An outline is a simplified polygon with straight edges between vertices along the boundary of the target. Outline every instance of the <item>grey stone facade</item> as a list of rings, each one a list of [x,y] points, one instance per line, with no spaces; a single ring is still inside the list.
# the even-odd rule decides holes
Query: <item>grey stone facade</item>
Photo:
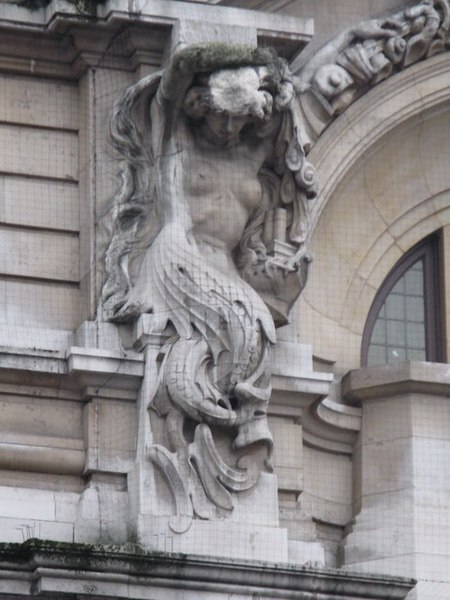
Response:
[[[449,265],[449,8],[446,0],[419,3],[385,2],[205,2],[108,0],[86,6],[55,0],[35,10],[5,1],[0,8],[0,139],[4,148],[0,162],[0,404],[0,598],[172,598],[433,599],[450,597],[449,498],[447,470],[450,434],[448,349]],[[361,342],[372,303],[390,270],[418,241],[439,232],[442,361],[360,367]]]

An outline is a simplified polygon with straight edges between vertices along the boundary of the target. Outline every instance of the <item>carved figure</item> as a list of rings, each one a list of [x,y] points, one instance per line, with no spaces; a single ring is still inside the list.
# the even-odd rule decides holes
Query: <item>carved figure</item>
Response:
[[[296,74],[295,82],[302,108],[303,121],[313,142],[336,115],[341,113],[355,100],[362,95],[371,87],[395,73],[426,57],[445,51],[449,47],[450,7],[448,0],[424,0],[416,5],[407,8],[385,19],[375,19],[363,22],[358,25],[343,32],[312,56]]]
[[[112,141],[123,159],[122,184],[111,211],[111,239],[106,255],[106,281],[103,291],[103,314],[112,321],[130,321],[147,312],[153,316],[153,332],[167,334],[167,341],[161,350],[159,386],[148,406],[158,414],[164,430],[156,433],[148,456],[164,473],[175,498],[178,515],[208,517],[234,508],[230,493],[255,486],[262,469],[270,469],[271,436],[267,424],[271,369],[270,356],[275,340],[275,324],[286,323],[289,309],[305,285],[310,258],[302,247],[308,225],[307,201],[316,195],[315,171],[304,156],[309,144],[303,129],[291,74],[286,63],[271,51],[219,45],[192,46],[176,54],[166,71],[147,77],[128,89],[115,107],[111,122]]]
[[[306,283],[309,260],[305,245],[312,216],[307,201],[316,195],[315,171],[305,157],[311,146],[331,120],[376,83],[423,58],[444,50],[449,46],[450,11],[448,0],[425,0],[388,18],[367,21],[342,33],[313,56],[294,77],[286,63],[270,51],[216,44],[192,47],[179,52],[165,71],[149,76],[128,89],[116,105],[111,122],[112,141],[123,161],[122,184],[110,211],[110,241],[106,254],[106,280],[102,295],[104,318],[117,322],[134,320],[146,312],[153,316],[153,333],[167,336],[160,353],[158,384],[146,400],[159,422],[147,455],[162,471],[174,495],[178,517],[208,517],[233,510],[231,493],[255,486],[262,469],[270,468],[271,437],[267,424],[267,408],[270,396],[270,356],[275,340],[275,326],[286,323],[291,306]],[[182,531],[187,523],[172,520],[173,530]]]

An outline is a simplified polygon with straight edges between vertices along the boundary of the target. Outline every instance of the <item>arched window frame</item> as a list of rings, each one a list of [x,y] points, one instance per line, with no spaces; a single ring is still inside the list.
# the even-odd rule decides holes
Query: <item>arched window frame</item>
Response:
[[[367,318],[362,338],[361,351],[361,365],[367,367],[370,342],[375,324],[381,309],[388,296],[396,284],[415,263],[423,258],[424,263],[424,295],[426,360],[432,362],[445,362],[443,351],[442,326],[443,322],[441,310],[442,303],[441,294],[440,250],[442,245],[440,232],[435,232],[411,248],[396,264],[384,280],[374,299]]]

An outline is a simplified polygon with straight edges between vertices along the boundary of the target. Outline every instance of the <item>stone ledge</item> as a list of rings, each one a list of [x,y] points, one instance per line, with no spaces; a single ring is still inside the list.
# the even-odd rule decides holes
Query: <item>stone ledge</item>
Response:
[[[450,365],[445,363],[437,363],[413,361],[394,365],[386,365],[375,367],[367,367],[351,371],[342,380],[342,394],[346,401],[353,405],[369,399],[382,399],[400,394],[411,393],[420,393],[432,395],[450,396]]]
[[[318,569],[262,562],[238,561],[226,559],[205,559],[192,555],[142,552],[138,547],[105,546],[48,542],[33,539],[21,544],[0,544],[0,578],[3,582],[0,592],[0,599],[16,593],[17,600],[41,593],[47,597],[62,599],[71,595],[142,599],[151,597],[158,599],[167,598],[167,590],[183,590],[185,600],[196,598],[206,600],[214,592],[214,598],[229,598],[229,594],[239,594],[239,598],[280,598],[291,600],[399,600],[404,599],[415,583],[412,579],[352,573],[331,569]]]
[[[22,443],[20,434],[17,435],[18,442],[12,443],[0,441],[0,469],[7,470],[50,473],[68,475],[82,475],[85,463],[85,452],[84,448],[68,448],[60,447],[61,442],[59,438],[46,438],[49,445],[46,446],[41,443],[27,443],[26,436]],[[80,439],[78,443],[81,446],[83,442]],[[37,439],[39,436],[32,436]]]
[[[96,348],[84,348],[71,346],[65,354],[61,351],[52,351],[5,347],[0,347],[0,383],[24,385],[39,385],[49,387],[61,387],[65,389],[90,390],[88,395],[96,395],[90,388],[115,387],[121,390],[132,390],[136,391],[139,387],[144,374],[144,355],[131,351],[125,352],[104,350]]]

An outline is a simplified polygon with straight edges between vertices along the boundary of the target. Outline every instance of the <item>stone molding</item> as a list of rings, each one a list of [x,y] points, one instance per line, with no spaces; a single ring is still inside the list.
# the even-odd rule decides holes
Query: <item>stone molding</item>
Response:
[[[116,387],[123,390],[137,390],[143,376],[143,357],[139,354],[131,351],[121,352],[91,348],[71,347],[66,353],[59,351],[54,352],[42,350],[35,350],[19,348],[1,348],[0,355],[0,384],[22,384],[26,374],[26,385],[62,388],[68,390],[86,391],[89,396],[89,388],[94,385],[97,389]],[[84,397],[83,392],[80,399]]]
[[[367,367],[351,371],[342,379],[342,395],[349,404],[358,404],[366,400],[377,399],[384,399],[402,394],[415,393],[442,396],[450,396],[450,368],[448,364],[412,361],[405,363],[401,363],[397,365],[384,365],[380,367]]]
[[[106,597],[144,599],[151,597],[160,600],[167,597],[168,591],[182,590],[185,600],[216,598],[225,599],[236,593],[241,598],[282,598],[286,600],[402,600],[415,584],[414,580],[396,577],[373,576],[339,571],[288,566],[262,562],[224,559],[204,559],[194,556],[161,553],[145,553],[139,547],[93,546],[29,540],[23,544],[0,544],[0,599],[4,593],[23,599],[40,594],[60,600],[76,594],[77,598],[92,597]]]
[[[146,72],[159,68],[168,45],[178,43],[193,43],[188,25],[180,27],[180,23],[203,22],[208,23],[212,31],[214,23],[229,28],[231,36],[238,36],[235,41],[274,46],[281,55],[289,59],[300,51],[313,36],[313,19],[301,19],[285,15],[260,13],[249,10],[169,0],[134,1],[130,3],[125,0],[109,0],[96,6],[96,14],[83,14],[71,3],[64,0],[53,0],[47,7],[32,11],[11,3],[0,3],[0,68],[6,71],[43,76],[78,79],[89,66],[134,71],[139,68]],[[116,44],[111,57],[106,51],[112,42]],[[244,24],[250,33],[243,33],[237,23]],[[118,36],[121,41],[120,48],[117,42]]]
[[[68,349],[56,351],[3,347],[0,353],[0,393],[20,395],[25,398],[35,398],[38,403],[40,397],[61,401],[89,403],[97,399],[104,403],[119,401],[128,405],[138,404],[138,391],[144,378],[145,355],[139,352],[102,349],[92,347],[72,346]],[[272,399],[268,410],[269,417],[287,418],[302,426],[303,443],[308,446],[333,453],[351,455],[354,441],[360,427],[360,409],[335,402],[329,397],[332,374],[313,371],[310,356],[310,347],[279,342],[274,368]],[[0,436],[0,464],[9,469],[13,466],[20,471],[33,471],[82,475],[90,465],[89,442],[81,440],[67,440],[60,437],[22,434],[18,437],[5,433]],[[138,346],[151,344],[159,349],[160,339],[150,340],[138,320],[135,333]],[[281,357],[294,351],[303,360],[288,370]],[[86,337],[78,342],[92,341]]]
[[[426,112],[441,110],[450,99],[450,89],[446,83],[450,60],[450,53],[444,53],[412,66],[372,89],[353,104],[323,132],[308,155],[309,160],[313,163],[317,171],[320,184],[320,195],[312,210],[310,236],[314,235],[314,229],[324,208],[340,184],[356,163],[388,133],[406,124],[414,118],[420,118]]]

